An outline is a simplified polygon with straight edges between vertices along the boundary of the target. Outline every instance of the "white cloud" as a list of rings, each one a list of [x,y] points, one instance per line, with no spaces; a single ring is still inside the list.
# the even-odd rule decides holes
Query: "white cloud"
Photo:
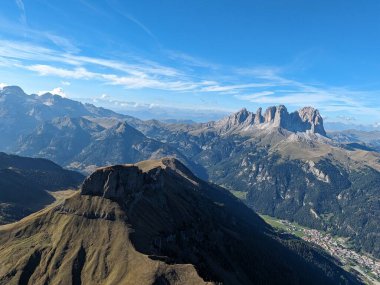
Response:
[[[56,76],[64,78],[83,79],[87,79],[99,77],[97,73],[90,72],[85,69],[86,68],[81,67],[73,69],[69,69],[59,68],[48,65],[42,65],[38,64],[40,65],[34,65],[26,66],[25,68],[29,70],[34,71],[41,75],[46,76]]]
[[[176,91],[180,91],[193,90],[197,87],[197,84],[191,82],[173,81],[169,81],[159,80],[152,78],[145,77],[125,76],[119,76],[112,74],[101,74],[102,78],[107,80],[109,84],[114,85],[121,85],[128,89],[139,89],[146,88],[166,90]]]
[[[71,43],[71,41],[63,37],[53,34],[49,32],[41,32],[44,36],[45,37],[52,42],[57,46],[61,48],[70,53],[77,53],[81,50]]]
[[[65,86],[69,86],[72,84],[68,81],[61,81],[61,84]]]
[[[9,85],[5,83],[0,83],[0,90],[1,90],[5,87]]]
[[[255,88],[259,88],[275,86],[273,85],[275,84],[267,82],[269,83],[264,82],[266,83],[250,83],[246,84],[228,85],[213,85],[207,86],[202,88],[201,91],[206,92],[222,92],[236,90],[240,89]]]
[[[51,90],[47,91],[38,91],[37,93],[38,95],[42,95],[47,93],[51,93],[51,94],[60,96],[64,98],[67,98],[68,97],[66,93],[64,92],[63,88],[59,87],[56,87]]]
[[[89,71],[82,67],[80,67],[73,69],[58,68],[50,65],[37,65],[24,66],[26,69],[37,72],[40,76],[57,76],[62,78],[83,79],[94,79],[104,81],[108,84],[115,85],[120,85],[128,89],[135,89],[148,88],[166,90],[179,91],[192,90],[196,88],[197,84],[191,82],[175,81],[170,81],[167,79],[158,79],[152,78],[147,75],[135,76],[119,76],[114,74],[98,73]]]

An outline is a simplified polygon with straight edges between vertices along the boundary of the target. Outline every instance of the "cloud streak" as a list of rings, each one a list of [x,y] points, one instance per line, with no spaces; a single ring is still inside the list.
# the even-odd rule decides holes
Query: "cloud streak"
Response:
[[[237,102],[248,103],[256,105],[271,105],[284,104],[295,108],[307,105],[314,106],[325,112],[346,112],[356,115],[362,113],[373,115],[375,120],[380,120],[378,105],[368,105],[368,98],[376,98],[376,91],[355,91],[345,87],[325,86],[321,84],[311,84],[287,78],[283,75],[284,71],[279,68],[262,67],[249,69],[210,67],[211,64],[186,57],[179,57],[179,62],[169,66],[164,64],[138,57],[127,57],[122,60],[84,56],[79,53],[63,52],[59,50],[45,47],[26,42],[0,40],[0,65],[5,66],[19,68],[33,72],[41,76],[57,77],[64,81],[71,80],[94,80],[107,85],[121,86],[126,89],[140,89],[161,90],[175,92],[179,94],[188,93],[209,96],[224,98],[228,96]]]
[[[16,4],[20,11],[20,20],[21,24],[26,25],[27,25],[27,21],[25,7],[24,2],[21,0],[15,0]]]

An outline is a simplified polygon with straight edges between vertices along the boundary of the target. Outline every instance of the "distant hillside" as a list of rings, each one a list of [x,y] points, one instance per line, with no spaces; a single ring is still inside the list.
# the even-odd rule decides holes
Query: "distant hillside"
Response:
[[[347,144],[347,145],[355,143],[356,144],[364,145],[364,147],[366,147],[370,149],[375,150],[380,152],[380,131],[370,131],[350,130],[347,130],[343,131],[329,132],[329,137],[330,137],[336,141]]]
[[[325,123],[325,129],[329,132],[352,130],[364,131],[368,132],[375,131],[380,131],[380,125],[378,124],[371,124],[373,125],[367,124],[368,125],[351,123],[333,122],[329,122],[329,121]]]
[[[76,169],[88,173],[101,166],[120,163],[133,163],[141,160],[152,159],[168,156],[172,156],[178,158],[199,175],[203,177],[205,176],[203,168],[190,161],[180,152],[176,149],[164,143],[148,137],[128,124],[125,120],[113,119],[107,120],[103,118],[77,118],[63,117],[44,122],[31,133],[20,139],[17,149],[17,153],[22,155],[47,158],[72,169]]]
[[[310,247],[307,243],[289,236],[278,235],[251,210],[224,189],[207,183],[194,176],[185,166],[175,159],[163,159],[154,161],[146,161],[133,165],[119,165],[99,169],[85,180],[81,192],[59,204],[18,223],[0,228],[0,284],[126,284],[322,284],[360,284],[359,280],[339,267],[332,258]]]
[[[43,207],[54,201],[54,199],[47,191],[65,190],[71,188],[77,188],[83,180],[83,176],[76,172],[66,170],[50,161],[43,159],[35,159],[0,153],[0,224],[8,223],[18,220]]]

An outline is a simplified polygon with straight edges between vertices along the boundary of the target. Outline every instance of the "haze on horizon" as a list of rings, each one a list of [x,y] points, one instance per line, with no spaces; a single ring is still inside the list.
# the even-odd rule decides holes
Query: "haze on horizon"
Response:
[[[319,109],[326,121],[360,124],[379,124],[380,118],[378,94],[380,90],[379,74],[380,22],[380,3],[376,1],[320,1],[312,3],[306,0],[288,1],[159,1],[104,1],[95,3],[91,1],[4,0],[0,4],[0,85],[19,85],[28,93],[41,93],[49,91],[59,95],[109,108],[119,112],[138,116],[202,120],[214,119],[244,107],[250,110],[271,105],[285,104],[290,111],[309,105]]]

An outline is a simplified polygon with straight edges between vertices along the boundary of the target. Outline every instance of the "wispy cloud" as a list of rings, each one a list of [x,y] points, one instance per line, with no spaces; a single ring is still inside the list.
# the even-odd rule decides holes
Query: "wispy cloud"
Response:
[[[284,104],[294,108],[309,105],[316,107],[325,112],[347,112],[350,116],[362,113],[373,115],[375,120],[379,120],[378,104],[370,104],[368,98],[376,98],[376,91],[353,90],[347,87],[326,86],[322,84],[309,83],[287,78],[285,70],[275,67],[241,68],[210,68],[208,63],[197,62],[185,63],[193,59],[181,57],[179,64],[168,65],[142,58],[132,56],[121,59],[115,59],[85,56],[79,50],[78,53],[65,52],[49,47],[42,46],[27,42],[0,40],[0,65],[21,68],[35,73],[41,76],[51,76],[60,78],[63,82],[74,80],[95,80],[104,84],[121,86],[127,89],[140,89],[163,90],[172,92],[197,94],[200,98],[207,96],[215,98],[219,96],[230,96],[235,102],[250,103],[257,105],[270,105]],[[187,68],[186,64],[196,68]]]
[[[208,86],[201,88],[201,91],[206,92],[223,92],[235,90],[242,90],[252,88],[257,88],[270,87],[275,86],[273,83],[265,82],[261,83],[250,83],[246,84],[226,85],[219,85],[217,84]]]
[[[133,63],[128,63],[120,61],[69,54],[64,54],[52,49],[23,42],[0,40],[0,59],[6,60],[5,64],[13,65],[14,66],[36,72],[42,76],[55,76],[68,79],[93,79],[100,80],[113,85],[121,85],[128,89],[147,88],[178,91],[194,89],[199,85],[191,81],[180,71],[172,67],[164,66],[154,62],[144,60],[141,62],[135,59]],[[101,67],[106,68],[109,72],[99,72],[95,70]],[[30,64],[33,62],[49,63],[47,64]],[[68,67],[62,67],[63,64]]]
[[[71,82],[67,81],[61,81],[61,84],[65,86],[70,86],[71,84]]]
[[[81,79],[86,79],[95,78],[100,75],[96,73],[90,72],[86,70],[87,69],[81,67],[73,69],[69,69],[59,68],[47,65],[31,65],[29,66],[25,66],[26,69],[37,72],[39,75],[46,76],[56,76],[64,78]]]
[[[138,26],[150,36],[155,39],[157,39],[155,35],[153,34],[149,28],[148,28],[141,22],[133,16],[127,13],[126,13],[119,11],[119,13],[128,19],[132,22],[136,24]]]
[[[119,5],[115,2],[111,3],[113,4],[109,3],[111,5],[110,6],[116,13],[125,18],[131,22],[136,25],[148,35],[153,39],[158,42],[158,39],[148,27],[135,17],[123,9],[125,8]]]
[[[221,68],[221,66],[217,64],[207,61],[207,60],[192,56],[188,54],[182,52],[170,50],[164,50],[165,53],[170,59],[181,62],[183,64],[194,67],[198,67],[212,69],[217,69]]]
[[[25,7],[23,0],[15,0],[16,4],[20,11],[20,20],[21,24],[26,25],[27,25],[27,23]]]
[[[28,24],[26,18],[25,8],[19,8],[21,14],[20,23],[14,21],[10,21],[5,18],[0,17],[0,27],[3,33],[20,36],[27,42],[25,42],[28,46],[32,46],[34,42],[45,43],[53,44],[58,50],[62,51],[69,53],[77,53],[81,51],[71,40],[67,38],[47,30],[35,29],[31,28]],[[18,7],[24,7],[22,0],[17,0]],[[27,48],[24,49],[27,50]]]
[[[114,85],[120,85],[128,89],[141,89],[146,88],[166,90],[177,91],[194,90],[198,85],[190,82],[175,81],[161,80],[155,79],[145,75],[139,76],[121,76],[113,74],[101,73],[93,72],[89,71],[85,68],[81,67],[70,69],[59,68],[48,65],[30,65],[28,66],[24,66],[25,69],[37,72],[40,76],[55,76],[63,78],[77,79],[81,79],[85,80],[92,79],[103,81],[107,84]]]

